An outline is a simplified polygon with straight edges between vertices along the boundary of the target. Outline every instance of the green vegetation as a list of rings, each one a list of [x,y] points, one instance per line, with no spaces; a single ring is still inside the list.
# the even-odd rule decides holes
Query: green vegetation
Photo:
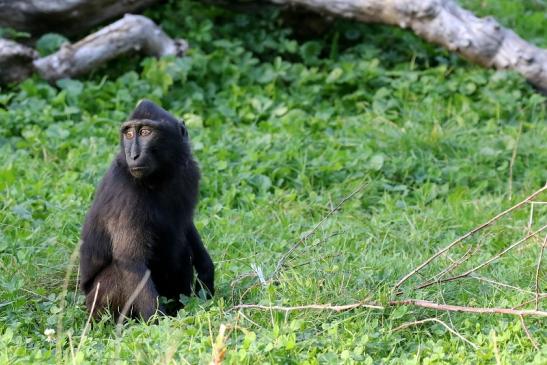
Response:
[[[433,364],[547,363],[545,320],[530,318],[525,322],[541,349],[537,352],[523,330],[518,317],[443,313],[408,306],[381,310],[268,312],[231,310],[239,302],[290,306],[314,303],[348,304],[365,299],[385,304],[396,281],[442,246],[541,187],[547,180],[547,148],[546,100],[515,74],[480,69],[397,28],[338,21],[321,37],[298,40],[273,8],[247,15],[185,1],[154,8],[147,14],[161,24],[170,35],[187,38],[192,47],[188,57],[177,59],[121,59],[81,80],[64,80],[53,86],[35,78],[0,93],[0,364],[11,363],[127,363],[208,363],[221,324],[228,325],[225,364],[287,363],[310,364],[360,363]],[[140,98],[151,98],[186,120],[203,174],[197,224],[217,266],[218,294],[212,302],[190,297],[177,318],[160,318],[157,324],[127,323],[120,338],[106,317],[81,338],[87,318],[73,268],[66,292],[63,285],[95,187],[117,149],[119,125]],[[498,287],[478,280],[468,279],[405,294],[410,297],[463,305],[513,307],[533,297],[529,293]],[[545,30],[544,2],[465,2],[476,10],[497,15],[501,22],[515,26],[524,38],[540,38]],[[481,271],[480,275],[534,292],[534,278],[539,244],[531,242]],[[525,208],[469,241],[449,256],[456,260],[477,242],[483,244],[467,267],[479,263],[525,234],[529,210]],[[363,183],[369,184],[317,230],[280,275],[279,285],[256,286],[256,279],[239,277],[259,267],[268,278],[282,254],[341,200]],[[404,323],[433,317],[441,319],[479,347],[477,351],[439,324],[429,323],[392,331]],[[535,207],[534,228],[545,224],[547,208]],[[425,271],[424,279],[451,262],[444,258]],[[45,329],[57,330],[49,343]],[[43,41],[44,52],[56,42]]]

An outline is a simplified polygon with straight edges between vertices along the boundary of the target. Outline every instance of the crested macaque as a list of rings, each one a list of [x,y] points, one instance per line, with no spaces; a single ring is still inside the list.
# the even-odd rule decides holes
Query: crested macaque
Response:
[[[198,166],[192,155],[186,126],[165,110],[148,100],[142,100],[121,127],[120,134],[121,148],[99,186],[82,228],[80,252],[80,287],[86,295],[86,307],[95,318],[105,311],[110,311],[116,319],[121,315],[147,320],[157,311],[172,315],[183,306],[179,299],[181,294],[188,296],[201,290],[209,297],[214,294],[214,265],[193,222],[193,214],[198,198],[200,173]],[[168,298],[167,305],[159,305],[159,296]],[[198,279],[194,281],[194,268]],[[128,313],[122,313],[124,306]]]

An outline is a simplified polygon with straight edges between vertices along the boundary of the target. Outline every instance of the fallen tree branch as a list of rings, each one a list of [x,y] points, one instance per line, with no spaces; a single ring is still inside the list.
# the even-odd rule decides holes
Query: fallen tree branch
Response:
[[[417,286],[416,289],[422,289],[433,285],[456,280],[467,277],[471,274],[498,259],[505,254],[519,245],[526,241],[530,238],[535,236],[539,233],[547,229],[547,225],[545,225],[534,232],[529,234],[506,248],[486,261],[472,268],[461,274],[450,277],[445,279],[441,279],[431,283],[427,283]]]
[[[88,36],[76,43],[63,45],[59,51],[46,57],[39,58],[36,52],[30,48],[14,42],[0,39],[0,82],[12,82],[21,81],[35,71],[43,78],[49,81],[53,81],[63,78],[72,77],[86,73],[114,58],[132,51],[139,51],[148,56],[159,57],[169,55],[181,56],[188,48],[186,41],[180,39],[174,40],[169,37],[152,21],[144,16],[127,14],[121,19]]]
[[[476,307],[442,304],[429,301],[414,299],[407,299],[398,301],[389,301],[388,307],[401,306],[414,306],[441,311],[474,313],[479,314],[502,314],[522,316],[526,316],[547,317],[547,312],[538,310],[522,310],[506,308],[500,308]],[[241,304],[231,307],[235,310],[246,309],[276,311],[289,312],[303,310],[323,310],[341,312],[360,308],[364,308],[382,310],[386,309],[386,307],[375,303],[362,301],[354,303],[342,305],[320,304],[314,304],[295,306],[264,305],[256,304]]]
[[[519,310],[507,308],[485,307],[476,307],[464,306],[441,304],[424,300],[412,299],[405,299],[407,300],[393,301],[388,302],[390,306],[396,306],[407,305],[420,307],[442,311],[463,312],[481,314],[504,314],[522,316],[528,316],[547,317],[547,312],[538,310]]]
[[[506,210],[498,214],[486,222],[476,227],[462,236],[461,236],[423,262],[397,282],[397,283],[394,287],[394,291],[396,290],[405,282],[411,277],[421,270],[435,259],[455,246],[474,234],[483,229],[489,226],[504,216],[517,209],[529,202],[537,196],[543,192],[547,190],[547,182],[545,186],[535,192],[520,202]]]
[[[543,92],[547,92],[547,51],[528,43],[511,30],[503,27],[495,20],[489,17],[481,19],[461,7],[453,0],[339,0],[335,1],[325,0],[268,0],[273,3],[287,5],[300,5],[315,11],[358,20],[364,22],[383,23],[413,30],[419,37],[457,53],[472,62],[485,67],[514,70]]]
[[[74,44],[62,46],[59,51],[51,55],[34,61],[34,67],[41,76],[49,81],[75,76],[88,72],[111,59],[133,50],[140,51],[149,56],[159,57],[167,55],[181,55],[187,50],[188,46],[184,40],[173,40],[169,37],[152,21],[144,16],[127,14],[121,19]]]
[[[368,304],[364,302],[357,302],[357,303],[342,305],[320,304],[315,304],[296,306],[289,307],[276,305],[272,306],[268,305],[248,304],[240,304],[233,307],[234,310],[245,309],[265,310],[274,311],[279,311],[288,312],[302,310],[325,310],[338,312],[347,311],[352,309],[361,308],[377,309],[381,310],[385,309],[384,307],[379,305],[373,304]]]

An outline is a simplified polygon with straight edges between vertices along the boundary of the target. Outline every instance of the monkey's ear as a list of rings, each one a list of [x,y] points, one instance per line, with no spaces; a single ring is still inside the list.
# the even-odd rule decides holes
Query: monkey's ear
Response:
[[[180,127],[181,133],[183,138],[186,138],[188,136],[188,132],[184,121],[182,119],[181,122]]]

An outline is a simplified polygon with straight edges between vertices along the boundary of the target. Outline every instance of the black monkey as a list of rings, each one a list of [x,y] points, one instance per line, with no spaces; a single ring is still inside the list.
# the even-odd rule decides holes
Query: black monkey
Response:
[[[214,265],[200,238],[193,221],[193,212],[197,202],[199,183],[199,169],[191,154],[186,126],[163,109],[149,100],[142,100],[127,121],[122,124],[120,136],[121,149],[101,182],[90,210],[87,215],[81,235],[80,260],[80,286],[86,295],[86,307],[96,317],[105,310],[111,310],[117,318],[126,304],[130,305],[128,316],[148,319],[158,309],[173,315],[181,306],[179,299],[180,294],[191,295],[194,279],[193,267],[197,270],[196,292],[204,288],[208,295],[214,295]],[[158,295],[173,299],[171,308],[158,307]],[[143,280],[150,269],[149,280]],[[129,304],[131,295],[135,299]],[[136,290],[140,283],[142,290]]]

